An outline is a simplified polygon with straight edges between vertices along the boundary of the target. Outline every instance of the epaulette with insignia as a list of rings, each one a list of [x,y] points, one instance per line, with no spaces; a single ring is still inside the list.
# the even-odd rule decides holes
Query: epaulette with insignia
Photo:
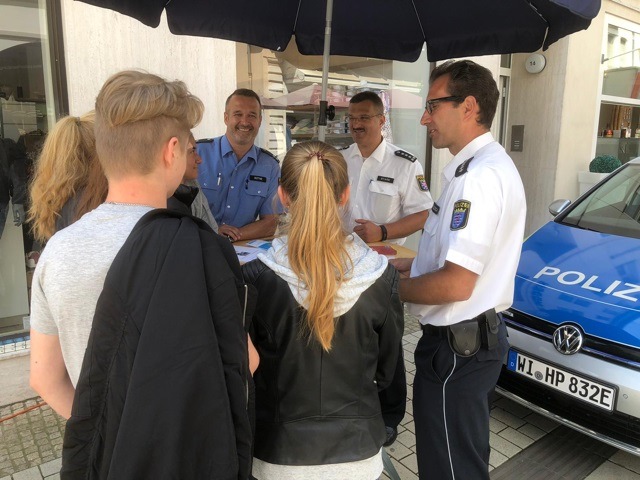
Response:
[[[205,139],[200,139],[196,140],[196,144],[205,143],[212,143],[214,140],[214,138],[203,138]]]
[[[274,159],[277,163],[280,163],[280,161],[273,153],[268,150],[261,147],[259,147],[259,150],[264,153],[268,155]]]
[[[403,150],[396,150],[394,153],[395,155],[403,158],[413,163],[417,160],[417,157],[408,152],[407,152]]]
[[[455,171],[455,177],[459,177],[467,173],[470,162],[472,161],[474,157],[472,157],[467,160],[466,160],[457,167]]]
[[[348,146],[344,146],[336,149],[339,151],[340,151],[348,149],[351,145],[346,145]]]

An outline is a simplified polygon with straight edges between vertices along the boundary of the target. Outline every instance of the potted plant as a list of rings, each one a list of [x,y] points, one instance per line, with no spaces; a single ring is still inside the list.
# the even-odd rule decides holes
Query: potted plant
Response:
[[[621,166],[621,162],[617,157],[610,155],[598,155],[589,163],[589,172],[583,171],[579,172],[579,194],[581,195],[587,192],[592,187],[616,169]]]

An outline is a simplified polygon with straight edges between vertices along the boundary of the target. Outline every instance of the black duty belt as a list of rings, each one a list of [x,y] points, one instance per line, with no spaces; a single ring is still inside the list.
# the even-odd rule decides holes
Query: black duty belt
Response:
[[[493,350],[498,345],[498,327],[501,322],[500,318],[493,309],[484,312],[473,319],[467,320],[448,326],[421,325],[422,332],[427,335],[442,338],[447,338],[450,346],[458,355],[465,356],[470,356],[475,354],[481,346],[489,350]]]
[[[448,326],[436,326],[428,324],[427,325],[421,324],[421,328],[424,334],[437,337],[446,338],[448,334]]]

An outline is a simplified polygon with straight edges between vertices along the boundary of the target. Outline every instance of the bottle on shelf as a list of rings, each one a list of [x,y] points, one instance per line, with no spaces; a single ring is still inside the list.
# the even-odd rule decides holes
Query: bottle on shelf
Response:
[[[613,136],[613,131],[610,127],[610,125],[608,122],[603,136],[607,138],[612,138]]]

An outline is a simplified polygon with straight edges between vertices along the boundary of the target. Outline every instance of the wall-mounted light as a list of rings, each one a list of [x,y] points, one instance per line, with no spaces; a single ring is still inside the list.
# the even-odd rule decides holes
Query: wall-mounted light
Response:
[[[541,54],[536,53],[528,56],[525,61],[525,68],[527,72],[534,74],[540,73],[545,67],[546,63],[546,58]]]

